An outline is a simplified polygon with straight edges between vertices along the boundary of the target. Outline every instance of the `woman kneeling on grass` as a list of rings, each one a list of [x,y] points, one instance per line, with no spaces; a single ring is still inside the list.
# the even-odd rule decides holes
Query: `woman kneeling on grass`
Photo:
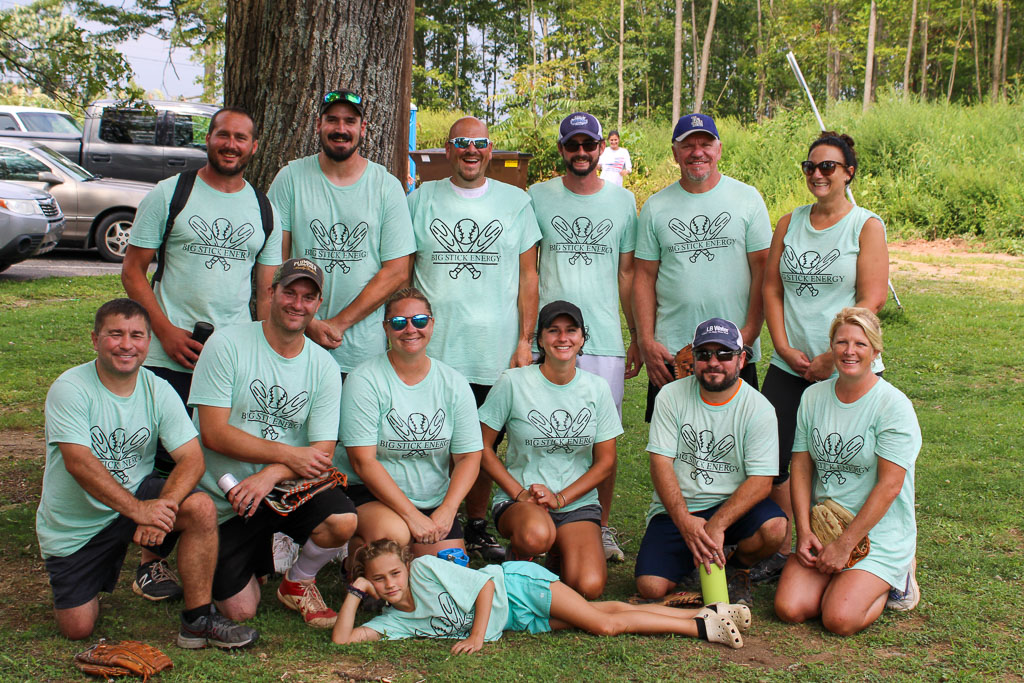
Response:
[[[775,598],[775,611],[784,622],[801,622],[820,616],[825,629],[840,635],[854,635],[874,622],[886,606],[901,611],[912,609],[920,598],[915,576],[916,527],[914,505],[914,465],[922,443],[919,425],[912,404],[903,393],[872,372],[872,361],[883,351],[879,320],[868,308],[846,307],[832,321],[829,336],[838,378],[812,385],[803,394],[798,411],[792,463],[791,492],[798,539],[796,549],[784,567]],[[811,529],[811,506],[830,498],[855,516],[840,536],[825,546]],[[852,565],[851,553],[866,535],[869,541],[867,554]]]
[[[621,602],[589,602],[543,567],[530,562],[512,561],[475,570],[430,555],[411,559],[410,550],[387,538],[360,548],[355,557],[357,578],[350,584],[331,637],[335,644],[416,637],[460,639],[451,649],[453,653],[479,652],[484,642],[497,640],[505,630],[539,633],[575,627],[596,635],[641,634],[679,634],[725,644],[736,649],[743,646],[741,633],[750,626],[750,612],[746,606],[719,603],[700,609],[683,609],[654,605],[632,605]],[[356,611],[364,595],[381,598],[390,606],[360,627],[353,627]]]

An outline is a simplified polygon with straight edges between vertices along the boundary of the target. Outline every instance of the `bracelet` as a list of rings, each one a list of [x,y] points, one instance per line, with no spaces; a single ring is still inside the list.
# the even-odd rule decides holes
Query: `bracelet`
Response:
[[[368,594],[360,589],[359,589],[352,584],[348,584],[347,588],[347,592],[361,600],[367,599]]]
[[[528,490],[524,487],[517,494],[514,498],[514,502],[520,502],[519,498],[522,493]]]
[[[565,495],[559,492],[559,493],[554,494],[556,495],[556,503],[559,497],[561,497],[561,504],[559,505],[559,509],[564,508],[566,504]]]

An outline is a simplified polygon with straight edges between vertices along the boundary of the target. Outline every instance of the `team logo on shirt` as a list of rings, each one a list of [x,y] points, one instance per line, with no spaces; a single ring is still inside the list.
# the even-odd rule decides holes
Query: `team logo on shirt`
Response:
[[[813,428],[812,433],[813,456],[815,460],[815,466],[824,485],[833,475],[840,485],[845,484],[846,480],[842,473],[861,475],[867,471],[866,467],[848,464],[861,451],[864,445],[864,440],[862,436],[857,436],[844,443],[843,438],[837,433],[830,433],[823,441],[817,428]]]
[[[712,261],[716,255],[710,250],[733,246],[736,240],[728,237],[718,237],[731,220],[730,213],[722,212],[712,221],[707,216],[701,215],[694,216],[688,225],[676,218],[669,219],[668,227],[685,242],[672,244],[672,251],[679,254],[690,253],[688,260],[695,264],[700,256],[705,257],[708,262]]]
[[[798,256],[788,244],[784,249],[780,271],[781,279],[785,282],[800,283],[795,292],[797,296],[801,296],[804,291],[809,291],[812,297],[818,295],[819,291],[814,285],[842,283],[845,276],[830,274],[824,271],[841,255],[837,248],[824,255],[812,250],[805,251]]]
[[[332,272],[335,267],[339,267],[343,273],[349,273],[351,269],[347,262],[362,260],[367,256],[367,251],[359,249],[368,234],[368,226],[367,222],[361,222],[351,230],[343,223],[336,223],[327,228],[318,218],[310,222],[310,229],[321,248],[310,248],[305,250],[304,255],[313,259],[329,261],[323,269],[328,273]]]
[[[611,254],[612,248],[599,242],[615,227],[610,219],[604,219],[594,226],[589,218],[579,217],[570,225],[566,220],[559,216],[554,216],[551,221],[551,225],[563,238],[566,242],[554,243],[549,246],[549,251],[557,253],[570,253],[574,254],[569,258],[569,265],[575,265],[581,258],[586,265],[592,264],[592,258],[587,254]]]
[[[548,447],[547,452],[552,453],[560,449],[564,449],[566,453],[571,453],[577,447],[592,445],[594,438],[590,436],[580,436],[589,423],[592,416],[591,410],[585,407],[580,410],[574,419],[568,411],[561,409],[554,410],[548,418],[535,410],[529,410],[528,419],[544,436],[543,438],[526,439],[525,445],[533,447]]]
[[[423,413],[411,413],[404,421],[396,410],[392,407],[385,417],[400,440],[388,440],[382,439],[378,444],[383,448],[391,450],[408,450],[401,457],[426,457],[429,450],[447,449],[449,443],[449,439],[436,439],[443,427],[445,420],[445,412],[440,408],[429,421]]]
[[[458,264],[448,272],[451,279],[457,279],[464,270],[469,272],[473,279],[478,279],[482,272],[475,266],[492,266],[500,263],[500,254],[496,252],[488,252],[487,249],[500,237],[503,228],[499,220],[493,220],[481,230],[473,219],[462,219],[455,223],[454,227],[450,228],[440,219],[434,219],[429,227],[431,233],[444,250],[432,252],[432,263],[437,265],[450,264]]]
[[[278,429],[285,430],[298,428],[301,424],[290,419],[306,405],[309,399],[308,392],[304,391],[295,396],[290,398],[287,391],[279,385],[272,385],[269,391],[263,381],[257,379],[250,383],[250,391],[259,409],[243,412],[240,417],[246,421],[263,423],[265,427],[261,430],[261,435],[264,439],[275,440],[282,434]]]
[[[129,437],[125,429],[117,428],[108,435],[98,426],[93,426],[90,430],[93,452],[111,474],[122,484],[129,484],[129,477],[125,472],[140,462],[141,452],[149,440],[151,433],[148,428],[142,427]]]
[[[457,638],[463,639],[469,636],[473,623],[473,617],[461,609],[448,591],[439,594],[437,598],[442,616],[431,617],[430,622],[431,632],[425,632],[418,629],[414,629],[415,636],[424,637]]]
[[[227,218],[218,218],[214,220],[212,226],[199,216],[194,215],[187,221],[202,243],[189,242],[181,247],[188,252],[212,257],[204,263],[207,269],[212,269],[218,262],[224,271],[231,270],[229,260],[244,261],[248,260],[249,250],[243,246],[254,233],[254,228],[249,222],[235,228]]]
[[[713,473],[729,473],[738,471],[738,466],[723,459],[733,451],[735,444],[735,440],[731,433],[718,441],[710,430],[702,430],[698,433],[690,424],[684,424],[680,430],[681,441],[683,449],[677,454],[677,458],[689,464],[693,467],[690,473],[691,480],[696,481],[698,474],[702,477],[705,484],[711,485],[714,481]]]

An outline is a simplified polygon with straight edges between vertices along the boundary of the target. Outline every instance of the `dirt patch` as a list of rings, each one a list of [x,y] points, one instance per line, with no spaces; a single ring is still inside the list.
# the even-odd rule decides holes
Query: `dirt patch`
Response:
[[[45,456],[45,439],[42,431],[4,430],[0,432],[0,456],[22,459],[31,458],[38,458],[42,462]]]
[[[914,240],[888,243],[891,271],[910,271],[921,275],[940,278],[957,278],[980,281],[986,280],[997,274],[1020,274],[1024,268],[1024,257],[1014,256],[1002,253],[980,252],[977,244],[960,239],[933,240]]]

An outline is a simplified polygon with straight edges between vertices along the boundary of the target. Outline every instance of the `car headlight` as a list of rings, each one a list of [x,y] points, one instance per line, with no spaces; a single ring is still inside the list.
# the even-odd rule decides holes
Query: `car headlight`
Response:
[[[42,215],[42,210],[37,201],[33,200],[0,198],[0,207],[5,208],[14,213],[25,215]]]

